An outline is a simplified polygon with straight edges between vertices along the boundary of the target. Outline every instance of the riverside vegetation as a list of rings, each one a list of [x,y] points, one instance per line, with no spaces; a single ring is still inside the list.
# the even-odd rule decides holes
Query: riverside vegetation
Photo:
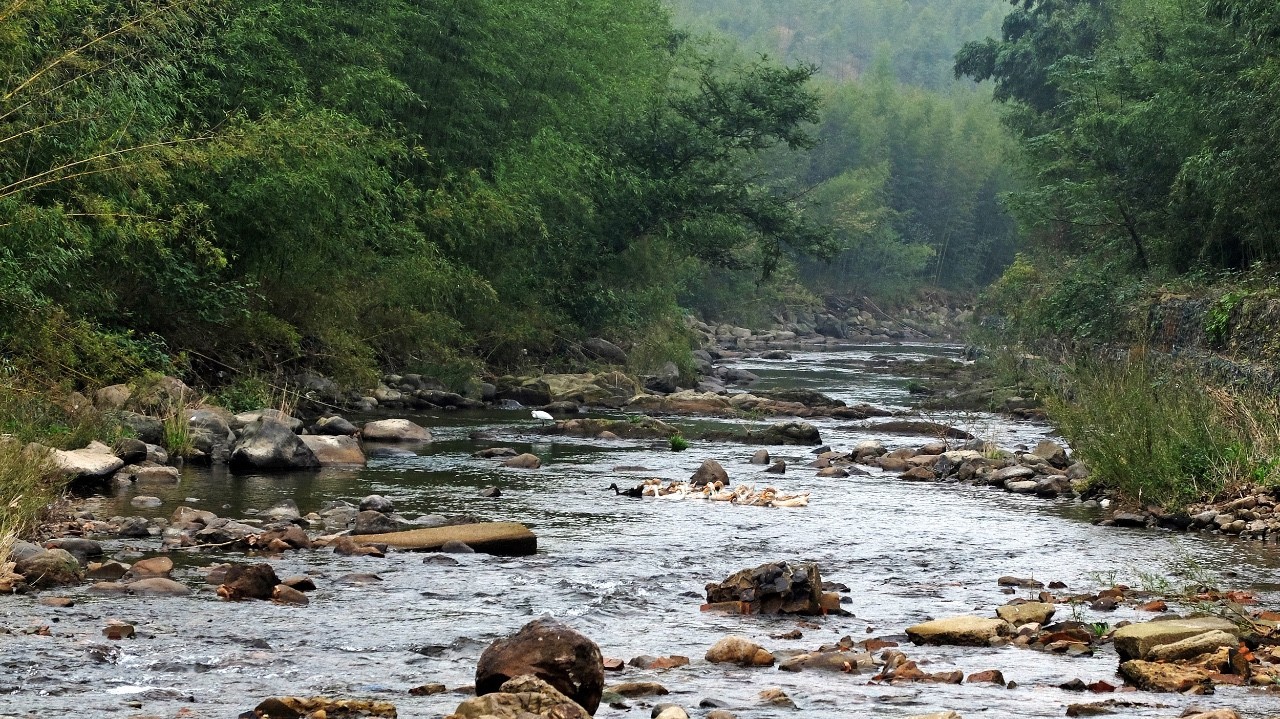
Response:
[[[965,44],[957,54],[956,74],[994,83],[994,96],[1005,105],[1004,124],[1018,139],[1027,182],[1006,201],[1030,241],[1018,259],[987,292],[980,314],[991,319],[981,333],[1011,377],[1047,397],[1063,432],[1097,470],[1096,478],[1138,503],[1180,508],[1198,500],[1243,498],[1252,490],[1275,491],[1278,450],[1274,395],[1273,268],[1280,257],[1272,124],[1280,82],[1273,59],[1280,32],[1273,6],[1252,0],[1097,2],[1082,0],[1035,0],[1015,3],[998,37]],[[1048,356],[1051,363],[1040,363],[1027,355]]]

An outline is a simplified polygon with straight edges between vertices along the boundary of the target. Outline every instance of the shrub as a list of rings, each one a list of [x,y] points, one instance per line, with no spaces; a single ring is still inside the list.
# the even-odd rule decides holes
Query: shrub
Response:
[[[689,443],[681,434],[676,434],[671,436],[669,441],[671,451],[683,451],[689,448]]]

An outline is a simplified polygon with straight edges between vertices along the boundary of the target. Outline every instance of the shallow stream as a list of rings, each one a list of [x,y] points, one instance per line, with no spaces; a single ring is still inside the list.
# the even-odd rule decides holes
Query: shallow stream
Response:
[[[727,634],[745,634],[772,650],[813,649],[842,637],[893,636],[920,620],[964,613],[990,614],[1008,598],[995,583],[1002,574],[1065,582],[1072,592],[1107,586],[1114,578],[1134,586],[1185,567],[1227,575],[1224,584],[1254,591],[1271,607],[1280,599],[1280,553],[1272,546],[1220,537],[1096,527],[1093,514],[1073,500],[1049,500],[954,484],[907,483],[873,469],[870,476],[819,480],[809,468],[810,448],[769,447],[790,468],[784,476],[763,474],[746,462],[756,447],[695,441],[685,453],[670,452],[663,443],[546,437],[526,411],[402,413],[431,428],[437,440],[412,457],[372,460],[364,470],[280,476],[240,476],[189,467],[178,486],[137,486],[104,500],[105,516],[141,513],[128,505],[135,493],[159,496],[165,504],[145,514],[167,517],[182,503],[237,519],[289,496],[305,514],[333,500],[387,495],[402,514],[464,514],[528,524],[539,536],[539,553],[526,559],[456,554],[457,566],[425,563],[423,554],[393,553],[384,559],[302,551],[269,559],[280,576],[311,572],[318,587],[307,607],[221,602],[203,580],[202,565],[246,559],[243,555],[181,554],[174,577],[199,590],[189,598],[97,597],[78,587],[55,593],[77,601],[69,610],[45,607],[32,596],[0,597],[0,654],[0,715],[233,717],[272,695],[344,695],[391,700],[402,717],[443,717],[465,697],[458,693],[411,697],[409,688],[434,681],[453,689],[471,684],[476,660],[489,642],[544,614],[560,618],[597,641],[606,657],[685,654],[693,664],[666,671],[628,670],[608,675],[609,681],[660,681],[696,719],[702,698],[716,699],[740,717],[902,717],[951,708],[966,717],[1062,717],[1066,704],[1117,698],[1150,706],[1121,708],[1117,716],[1176,717],[1188,706],[1231,706],[1254,718],[1276,711],[1276,693],[1226,687],[1208,698],[1150,694],[1084,695],[1055,688],[1071,678],[1117,683],[1115,654],[1108,646],[1094,657],[1068,658],[1010,646],[988,649],[901,647],[927,671],[1000,669],[1018,688],[983,685],[870,685],[868,675],[730,668],[701,661],[706,649]],[[782,559],[818,562],[824,579],[846,584],[849,617],[822,617],[797,640],[769,639],[799,626],[797,618],[727,616],[700,612],[704,585],[740,569]],[[738,365],[762,375],[761,387],[811,387],[849,402],[908,407],[907,379],[866,369],[873,354],[905,358],[960,354],[957,346],[877,346],[794,353],[793,361],[742,360]],[[684,480],[705,457],[723,462],[733,481],[812,492],[810,507],[793,509],[742,507],[719,502],[634,500],[604,490],[613,480],[626,487],[645,475]],[[952,423],[1008,447],[1035,444],[1049,428],[990,415],[938,413],[928,419]],[[925,438],[874,434],[849,420],[818,420],[824,442],[841,449],[867,438],[882,438],[890,448],[921,445]],[[511,446],[543,458],[541,470],[505,469],[470,453],[487,446]],[[1127,608],[1104,615],[1060,605],[1057,617],[1111,622],[1151,617]],[[156,552],[159,539],[107,541],[126,561]],[[135,623],[139,638],[110,643],[100,633],[107,617]],[[601,706],[598,718],[649,717],[647,702],[633,699],[630,710]],[[760,690],[782,687],[799,710],[762,705]],[[684,427],[768,422],[671,419]],[[342,577],[373,572],[381,581],[351,583]],[[651,471],[631,475],[613,471],[618,465],[640,465]],[[23,634],[24,628],[48,624],[53,636]],[[478,496],[488,484],[502,487],[497,500]],[[471,441],[475,430],[493,433],[495,441]]]

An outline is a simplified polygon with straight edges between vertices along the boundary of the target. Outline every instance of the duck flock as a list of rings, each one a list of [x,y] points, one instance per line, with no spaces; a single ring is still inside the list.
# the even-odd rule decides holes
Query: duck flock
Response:
[[[638,498],[651,498],[661,500],[697,500],[722,501],[745,506],[780,507],[803,507],[808,505],[810,493],[785,494],[771,486],[756,490],[754,484],[744,484],[729,488],[719,481],[698,486],[685,482],[672,481],[665,483],[662,479],[651,478],[630,489],[622,489],[615,483],[608,488],[614,490],[616,495]]]

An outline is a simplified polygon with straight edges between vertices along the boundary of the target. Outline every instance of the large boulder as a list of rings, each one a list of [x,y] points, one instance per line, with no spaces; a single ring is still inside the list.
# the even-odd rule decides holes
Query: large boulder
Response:
[[[117,411],[123,409],[130,399],[132,391],[127,384],[117,384],[101,388],[96,391],[93,398],[95,408],[101,411]]]
[[[1011,633],[1011,627],[1009,623],[1001,619],[972,616],[958,616],[930,621],[908,628],[906,632],[909,639],[916,644],[975,646],[988,646],[992,640],[998,637],[1007,636]]]
[[[233,469],[249,471],[282,471],[318,469],[321,465],[315,454],[292,429],[289,425],[281,421],[264,417],[246,427],[242,436],[233,447],[230,458],[230,465]]]
[[[312,428],[313,433],[319,435],[354,435],[360,430],[355,425],[341,416],[334,415],[330,416],[322,417],[316,421]]]
[[[396,519],[387,514],[372,510],[363,510],[356,515],[354,526],[352,530],[352,535],[378,535],[401,531],[402,525]]]
[[[369,422],[364,425],[361,432],[362,436],[366,441],[379,442],[429,442],[433,439],[431,433],[425,428],[407,419],[387,419]]]
[[[75,556],[66,550],[58,548],[37,551],[17,559],[14,571],[23,576],[26,584],[37,588],[57,586],[79,583],[83,578],[81,567]]]
[[[712,392],[701,392],[693,390],[683,390],[666,396],[652,395],[637,395],[626,402],[627,406],[637,410],[685,415],[727,415],[733,413],[733,409],[728,399]]]
[[[573,436],[596,437],[605,432],[610,432],[618,437],[633,439],[666,439],[681,432],[678,428],[651,417],[639,417],[634,420],[614,420],[598,418],[576,418],[558,422],[547,431]]]
[[[280,581],[272,566],[266,562],[253,565],[233,565],[227,569],[223,583],[217,588],[217,594],[222,598],[233,601],[247,599],[271,599],[274,588]]]
[[[163,444],[165,439],[164,425],[161,419],[132,411],[123,410],[109,413],[107,416],[129,431],[136,438],[148,444]]]
[[[339,435],[303,435],[299,438],[315,455],[321,466],[332,466],[336,465],[345,466],[361,466],[365,464],[365,457],[358,440],[351,436]]]
[[[84,448],[70,451],[54,450],[50,453],[50,458],[55,468],[70,479],[104,479],[112,475],[124,465],[124,461],[117,456],[111,447],[96,441]]]
[[[180,379],[170,376],[163,376],[142,386],[136,387],[130,399],[130,404],[149,414],[166,414],[184,406],[192,399],[196,397],[196,393]]]
[[[822,600],[821,579],[817,565],[812,563],[789,564],[785,562],[774,562],[737,572],[726,578],[723,582],[706,584],[707,604],[716,604],[724,602],[740,602],[744,613],[779,614],[799,614],[822,615]]]
[[[723,485],[729,485],[730,481],[726,471],[720,463],[713,459],[706,459],[692,475],[690,479],[691,485],[695,487],[701,487],[708,484],[713,484],[719,482]]]
[[[1030,623],[1045,625],[1055,613],[1056,609],[1053,604],[1041,602],[1025,602],[1018,604],[1010,604],[997,607],[996,613],[999,618],[1011,624],[1015,627]]]
[[[528,719],[532,717],[547,717],[551,719],[589,719],[590,715],[583,707],[548,683],[533,675],[521,675],[503,683],[497,692],[486,694],[465,700],[445,719]]]
[[[601,338],[589,338],[582,343],[583,350],[592,357],[610,364],[625,365],[628,359],[626,353],[619,347],[613,343]]]
[[[1212,681],[1208,672],[1198,668],[1138,660],[1131,660],[1120,663],[1119,673],[1128,683],[1141,690],[1156,692],[1169,692],[1186,693],[1194,691],[1200,693],[1208,693],[1212,691]]]
[[[1152,648],[1146,658],[1155,661],[1174,662],[1188,659],[1215,652],[1224,647],[1234,648],[1239,644],[1239,640],[1235,635],[1219,630],[1214,630],[1166,644],[1158,645]]]
[[[669,361],[662,366],[657,374],[646,379],[645,388],[651,392],[672,393],[679,390],[680,370],[674,363]]]
[[[774,655],[758,644],[740,636],[729,636],[720,640],[707,651],[704,658],[711,663],[731,663],[743,666],[771,666],[775,660]]]
[[[1211,631],[1222,631],[1234,636],[1239,636],[1239,628],[1229,620],[1213,617],[1200,617],[1189,619],[1154,621],[1129,625],[1116,630],[1112,635],[1113,643],[1122,662],[1133,659],[1145,659],[1154,648],[1160,645],[1170,644]]]
[[[762,390],[753,390],[753,394],[760,397],[777,401],[798,403],[813,408],[832,408],[845,407],[847,403],[813,390],[801,388],[790,388],[788,389]]]
[[[1059,469],[1064,469],[1069,466],[1069,462],[1066,448],[1050,440],[1045,439],[1040,441],[1032,451],[1033,454],[1045,460],[1052,466]]]
[[[588,638],[564,624],[551,619],[539,619],[527,624],[512,636],[497,640],[482,653],[476,669],[475,690],[478,697],[503,691],[503,685],[517,677],[532,674],[575,702],[592,715],[598,708],[604,686],[603,659],[598,646]]]

